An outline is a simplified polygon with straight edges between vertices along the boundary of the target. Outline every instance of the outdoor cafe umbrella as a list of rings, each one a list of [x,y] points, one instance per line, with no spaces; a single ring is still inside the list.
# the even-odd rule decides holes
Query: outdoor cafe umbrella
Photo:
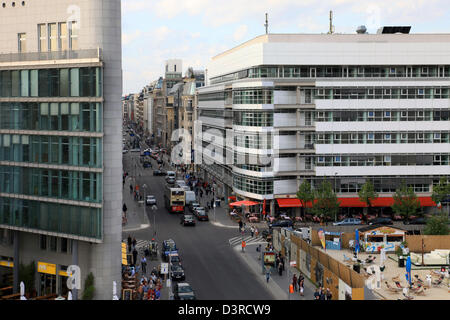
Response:
[[[408,282],[411,287],[411,259],[409,255],[406,262],[406,271],[407,273],[405,275]]]
[[[25,293],[25,286],[23,280],[20,284],[20,300],[27,300],[25,296],[24,297]]]

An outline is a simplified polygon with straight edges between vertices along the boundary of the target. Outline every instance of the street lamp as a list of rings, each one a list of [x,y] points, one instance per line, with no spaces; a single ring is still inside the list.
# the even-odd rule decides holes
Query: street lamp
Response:
[[[146,216],[146,206],[147,202],[146,197],[146,192],[147,186],[145,183],[142,187],[144,190],[144,220]]]
[[[336,196],[337,196],[337,189],[336,185],[337,179],[337,174],[339,173],[335,172],[334,175],[334,188]],[[337,212],[335,212],[335,222],[337,222]]]

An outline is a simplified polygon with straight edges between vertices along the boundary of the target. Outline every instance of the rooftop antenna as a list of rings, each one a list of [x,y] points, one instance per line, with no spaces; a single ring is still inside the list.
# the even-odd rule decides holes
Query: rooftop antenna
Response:
[[[334,33],[333,18],[333,11],[330,11],[330,19],[329,17],[330,21],[329,30],[328,34],[332,34]]]
[[[266,34],[268,34],[268,25],[269,27],[268,20],[268,13],[266,13],[265,16],[266,16],[266,20],[264,26],[265,26]]]

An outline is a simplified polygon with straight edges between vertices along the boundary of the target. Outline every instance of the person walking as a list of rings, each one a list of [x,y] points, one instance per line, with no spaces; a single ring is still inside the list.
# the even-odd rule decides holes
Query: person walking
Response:
[[[128,248],[128,252],[131,252],[132,239],[130,235],[129,235],[127,239]]]
[[[319,300],[326,300],[326,297],[325,292],[323,287],[320,287],[319,292],[319,296],[320,294]]]
[[[141,259],[141,269],[143,274],[146,274],[147,272],[146,268],[147,264],[147,261],[144,255]]]
[[[314,294],[314,300],[320,300],[320,293],[318,288],[316,288]]]
[[[123,205],[123,212],[126,219],[126,217],[127,207],[125,203]]]
[[[293,287],[295,292],[297,292],[297,283],[298,285],[297,281],[298,281],[296,274],[294,273],[292,281]]]
[[[281,255],[280,257],[280,261],[282,265],[282,271],[285,271],[285,261],[284,256]]]
[[[301,280],[300,280],[299,285],[299,288],[300,296],[304,296],[304,279],[303,279]],[[300,276],[299,278],[300,279]]]
[[[136,247],[137,242],[136,238],[133,238],[132,245],[134,250]]]
[[[326,300],[332,300],[332,294],[329,288],[327,288],[326,291]]]
[[[243,231],[242,230],[243,225],[242,220],[239,220],[239,232]]]
[[[280,276],[282,276],[283,268],[283,264],[280,260],[280,262],[278,266],[278,271]]]
[[[266,282],[268,283],[270,279],[270,276],[271,270],[269,266],[266,266]]]
[[[138,253],[135,247],[132,252],[133,260],[133,265],[136,265],[137,263],[137,255]]]
[[[130,190],[130,194],[134,193],[133,192],[133,187],[131,183],[130,182],[130,187],[129,185]]]
[[[250,230],[251,234],[252,239],[254,236],[255,230],[253,226],[252,225]]]

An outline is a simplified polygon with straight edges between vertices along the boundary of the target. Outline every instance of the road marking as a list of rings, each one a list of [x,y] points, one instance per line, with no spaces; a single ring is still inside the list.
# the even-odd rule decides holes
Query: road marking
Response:
[[[263,241],[265,240],[260,236],[256,237],[246,236],[243,238],[241,236],[237,236],[230,239],[229,238],[229,242],[230,246],[240,246],[243,240],[244,242],[245,240],[246,244],[259,244],[268,243]]]
[[[135,231],[142,230],[150,227],[150,225],[148,224],[141,224],[140,227],[134,228],[124,228],[123,227],[122,232],[126,232]]]
[[[235,226],[225,225],[218,222],[212,221],[210,219],[211,224],[212,224],[219,227],[228,228],[238,229],[239,227],[240,226]]]

